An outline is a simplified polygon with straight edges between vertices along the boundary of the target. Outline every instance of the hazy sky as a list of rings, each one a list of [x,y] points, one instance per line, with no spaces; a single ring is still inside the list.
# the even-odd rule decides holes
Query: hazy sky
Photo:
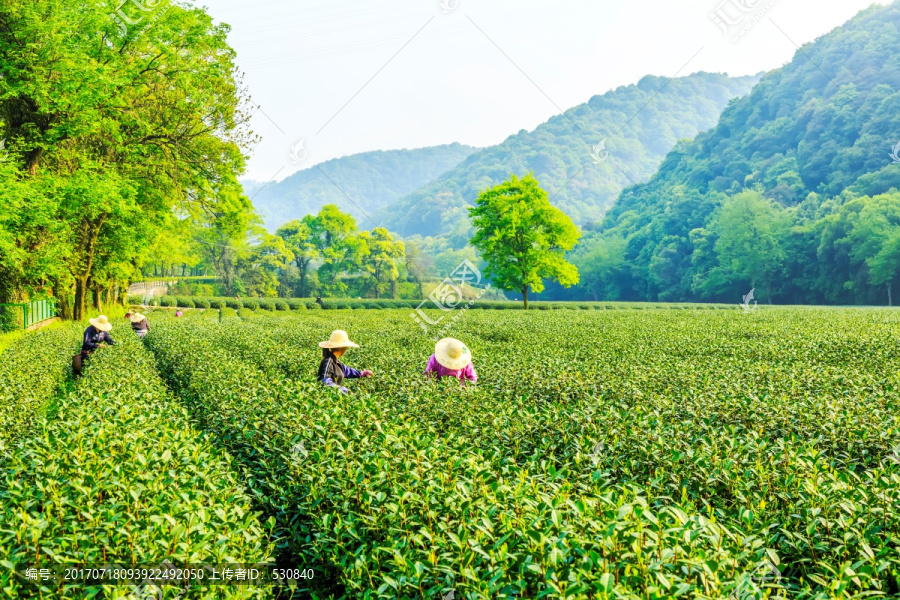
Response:
[[[643,75],[675,76],[703,70],[742,76],[776,68],[790,61],[799,46],[827,32],[874,3],[870,0],[480,0],[199,0],[217,20],[232,25],[230,39],[254,102],[262,107],[253,117],[253,130],[263,138],[254,149],[246,177],[260,181],[279,180],[297,170],[336,157],[370,150],[420,147],[455,142],[479,146],[494,145],[522,129],[532,129],[555,114],[619,86],[636,83]],[[727,36],[710,14],[732,24]]]

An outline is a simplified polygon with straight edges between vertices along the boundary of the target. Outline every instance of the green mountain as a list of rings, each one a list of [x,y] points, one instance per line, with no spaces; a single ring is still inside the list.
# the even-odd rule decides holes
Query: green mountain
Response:
[[[335,204],[355,217],[362,227],[367,228],[372,225],[366,216],[433,180],[469,156],[476,148],[455,143],[425,148],[366,152],[330,160],[292,174],[281,181],[267,184],[254,181],[243,181],[244,190],[262,217],[267,229],[273,231],[287,221],[316,213],[324,204]]]
[[[900,186],[900,168],[890,156],[900,134],[900,4],[868,8],[842,26],[802,48],[790,63],[765,75],[748,95],[730,104],[714,128],[674,147],[650,182],[625,189],[598,229],[585,237],[573,257],[583,273],[580,287],[557,295],[640,300],[737,300],[753,286],[763,300],[788,303],[885,303],[893,281],[900,278],[900,256],[888,252],[893,235],[900,242],[900,196],[890,191]]]
[[[523,130],[495,146],[477,151],[437,179],[378,212],[374,219],[404,236],[416,234],[431,236],[448,233],[466,218],[465,207],[472,203],[481,190],[501,182],[513,172],[521,176],[531,170],[552,197],[551,202],[571,216],[578,223],[588,223],[600,219],[621,190],[634,182],[646,181],[656,170],[666,154],[680,138],[690,138],[714,125],[730,100],[747,93],[759,78],[755,76],[732,78],[722,74],[697,73],[687,77],[671,78],[646,76],[635,85],[621,87],[568,110],[529,132]]]

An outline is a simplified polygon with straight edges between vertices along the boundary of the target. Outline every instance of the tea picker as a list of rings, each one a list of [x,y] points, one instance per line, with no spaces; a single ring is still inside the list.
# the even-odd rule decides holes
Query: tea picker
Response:
[[[84,332],[82,347],[80,353],[73,357],[73,373],[77,376],[81,374],[82,368],[85,360],[89,358],[91,354],[103,344],[116,345],[109,333],[113,326],[105,315],[99,315],[97,318],[89,319],[90,325]]]
[[[342,330],[334,330],[328,341],[320,342],[319,346],[323,349],[323,358],[318,369],[317,380],[330,387],[338,387],[342,393],[349,393],[349,390],[341,385],[345,378],[351,378],[368,377],[373,375],[372,370],[357,370],[341,363],[340,359],[348,348],[359,348],[359,345],[349,340],[348,334]]]
[[[473,366],[471,350],[462,342],[453,338],[443,338],[436,343],[434,352],[429,359],[426,367],[425,374],[428,378],[435,377],[439,379],[443,377],[453,377],[459,379],[462,384],[469,382],[476,383],[478,378]]]
[[[133,314],[129,319],[132,325],[132,329],[139,337],[143,338],[149,331],[149,324],[145,316],[138,312]]]

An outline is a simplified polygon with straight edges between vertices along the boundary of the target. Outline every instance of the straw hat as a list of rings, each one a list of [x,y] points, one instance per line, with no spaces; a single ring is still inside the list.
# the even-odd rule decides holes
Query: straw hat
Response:
[[[95,318],[89,319],[90,324],[100,331],[109,332],[113,327],[113,326],[105,315],[100,315]]]
[[[133,313],[129,318],[131,322],[136,324],[142,322],[146,317],[140,313]]]
[[[468,347],[459,340],[452,338],[443,338],[436,343],[435,350],[435,357],[438,363],[451,370],[458,370],[464,368],[471,363],[472,358],[472,354]]]
[[[349,337],[345,330],[334,330],[331,334],[329,340],[319,343],[319,346],[323,348],[359,348],[359,345],[349,340]]]

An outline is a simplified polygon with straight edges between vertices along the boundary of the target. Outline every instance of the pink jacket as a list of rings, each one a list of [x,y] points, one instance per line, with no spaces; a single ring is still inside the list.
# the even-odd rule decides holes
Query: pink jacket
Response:
[[[434,354],[432,354],[428,362],[425,372],[425,376],[430,376],[435,375],[439,378],[444,377],[454,377],[458,379],[462,382],[466,380],[473,382],[477,382],[477,375],[471,363],[462,369],[451,370],[439,364]]]

